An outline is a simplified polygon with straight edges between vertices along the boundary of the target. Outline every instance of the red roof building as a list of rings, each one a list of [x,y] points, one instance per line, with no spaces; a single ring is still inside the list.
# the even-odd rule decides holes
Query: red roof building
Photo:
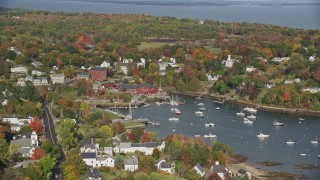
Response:
[[[107,80],[107,69],[105,68],[98,67],[95,67],[91,68],[88,72],[88,73],[90,76],[92,80],[101,81],[99,82]]]

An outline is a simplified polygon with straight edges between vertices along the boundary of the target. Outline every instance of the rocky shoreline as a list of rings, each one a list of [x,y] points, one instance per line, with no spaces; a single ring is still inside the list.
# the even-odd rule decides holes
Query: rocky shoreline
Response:
[[[167,89],[166,92],[176,94],[197,97],[202,96],[210,98],[219,102],[230,102],[230,103],[242,106],[246,106],[258,109],[258,110],[270,112],[291,114],[303,116],[309,116],[320,117],[320,111],[315,111],[303,109],[292,109],[284,108],[280,107],[268,106],[263,105],[254,103],[255,102],[241,100],[230,98],[226,96],[211,94],[205,94],[198,92],[180,92],[174,89]]]

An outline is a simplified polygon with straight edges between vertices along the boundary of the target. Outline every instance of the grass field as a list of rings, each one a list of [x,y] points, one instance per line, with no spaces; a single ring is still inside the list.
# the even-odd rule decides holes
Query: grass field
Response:
[[[173,45],[174,43],[156,42],[149,42],[151,43],[146,42],[142,42],[141,45],[138,46],[139,51],[140,50],[143,50],[149,48],[158,48],[165,45]]]

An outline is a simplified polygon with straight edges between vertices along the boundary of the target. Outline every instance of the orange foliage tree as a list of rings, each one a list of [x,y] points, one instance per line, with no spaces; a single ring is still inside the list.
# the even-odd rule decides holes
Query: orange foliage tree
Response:
[[[43,134],[44,131],[43,124],[39,117],[38,116],[34,116],[36,117],[32,118],[30,125],[30,128],[35,131],[36,131],[37,134]]]
[[[41,158],[46,156],[46,151],[43,149],[39,147],[35,148],[35,149],[32,155],[31,159],[33,160],[37,160],[41,159]]]

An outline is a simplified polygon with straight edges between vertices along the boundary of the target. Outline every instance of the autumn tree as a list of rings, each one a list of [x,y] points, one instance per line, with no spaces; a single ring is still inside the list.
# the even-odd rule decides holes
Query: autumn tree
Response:
[[[120,134],[124,132],[125,132],[125,125],[124,127],[123,123],[120,122],[116,122],[111,124],[112,131],[116,134]]]
[[[80,178],[80,174],[78,170],[75,166],[71,165],[69,165],[65,167],[64,170],[64,176],[66,180],[78,180]]]
[[[109,138],[113,137],[113,132],[111,128],[107,125],[102,126],[99,130],[100,131],[103,133],[105,138]]]
[[[41,120],[38,116],[36,116],[32,118],[30,125],[31,129],[33,130],[39,135],[43,134],[44,130],[43,124]]]
[[[38,147],[36,148],[35,148],[31,158],[33,160],[37,160],[41,159],[41,158],[46,156],[46,151],[43,149],[39,147]]]

